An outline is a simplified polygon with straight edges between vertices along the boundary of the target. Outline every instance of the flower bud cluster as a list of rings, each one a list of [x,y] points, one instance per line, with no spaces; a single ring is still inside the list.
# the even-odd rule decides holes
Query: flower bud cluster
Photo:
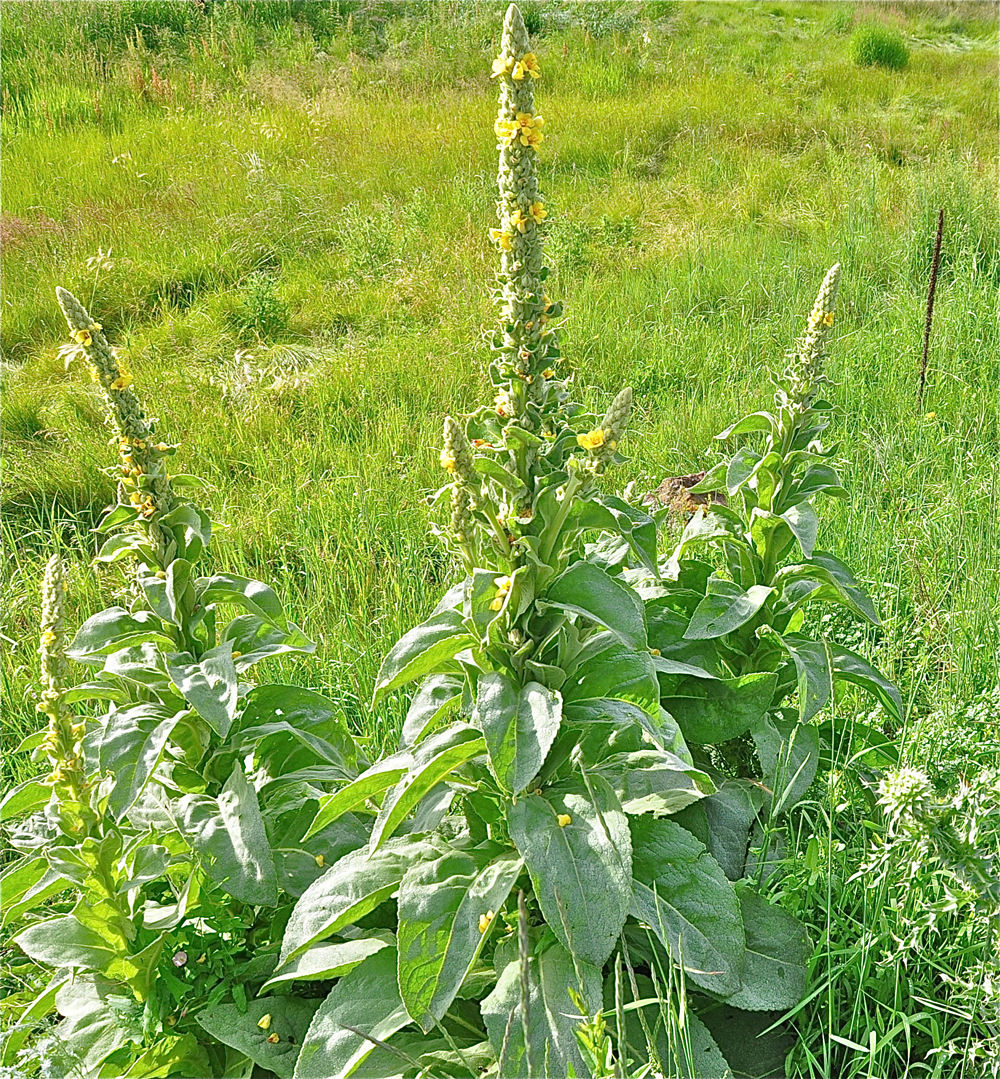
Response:
[[[175,499],[164,461],[176,448],[156,441],[153,423],[147,418],[131,385],[132,376],[109,345],[100,324],[93,321],[81,303],[67,290],[57,287],[57,297],[68,324],[73,344],[64,351],[71,355],[80,355],[103,391],[110,421],[115,431],[121,459],[120,493],[122,502],[132,504],[142,521],[153,521],[173,508]],[[151,530],[151,539],[159,541],[159,529]]]
[[[49,725],[41,749],[52,765],[53,770],[47,781],[52,786],[54,796],[51,816],[71,834],[79,834],[94,817],[89,808],[89,788],[82,758],[83,724],[74,722],[74,717],[66,711],[62,698],[69,674],[66,655],[65,610],[65,582],[62,562],[58,555],[53,555],[47,564],[42,582],[40,647],[42,692],[37,709],[48,717]]]
[[[834,320],[834,312],[840,277],[841,268],[838,262],[826,274],[807,322],[806,331],[791,355],[784,377],[788,390],[779,390],[776,399],[779,407],[789,407],[801,413],[808,410],[821,384],[826,381],[824,363],[827,353],[827,346]]]

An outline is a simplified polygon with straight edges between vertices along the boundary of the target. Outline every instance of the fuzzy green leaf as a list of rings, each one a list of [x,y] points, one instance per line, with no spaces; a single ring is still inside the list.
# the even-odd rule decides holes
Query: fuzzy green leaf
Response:
[[[386,948],[371,956],[344,976],[331,991],[315,1014],[303,1042],[294,1079],[347,1079],[375,1049],[375,1043],[364,1038],[366,1033],[384,1042],[411,1022],[398,992],[396,949]]]
[[[485,752],[486,744],[479,732],[467,724],[454,724],[421,743],[414,753],[414,760],[407,773],[386,796],[375,822],[370,841],[370,851],[375,852],[391,836],[425,795],[457,768]]]
[[[217,800],[202,794],[184,796],[176,804],[172,811],[181,834],[198,855],[207,873],[229,894],[249,904],[274,905],[277,901],[277,877],[272,855],[254,789],[247,781],[241,766],[237,763]]]
[[[903,714],[903,702],[898,688],[889,680],[857,654],[845,648],[833,644],[829,645],[834,672],[838,679],[856,684],[875,697],[895,720],[901,722]]]
[[[375,704],[392,690],[408,682],[433,672],[442,664],[452,659],[460,651],[477,645],[477,641],[467,630],[459,613],[450,608],[435,615],[403,636],[393,647],[383,661],[376,682],[374,697]]]
[[[347,812],[395,786],[407,773],[412,762],[412,755],[407,751],[383,759],[336,792],[320,799],[320,808],[302,839],[305,841]]]
[[[833,679],[831,656],[825,640],[815,641],[793,635],[782,637],[782,642],[793,660],[797,674],[798,701],[800,722],[807,723],[826,705],[832,695]]]
[[[498,855],[495,844],[468,851],[449,851],[438,859],[412,867],[401,882],[398,902],[399,920],[398,936],[400,993],[410,1015],[427,1032],[444,1016],[488,936],[479,925],[483,914],[501,909],[523,865],[521,858],[509,850]]]
[[[732,884],[702,844],[675,821],[644,816],[630,818],[633,847],[634,898],[630,909],[633,916],[649,925],[674,959],[697,985],[724,996],[738,990],[745,956],[745,937],[739,903]]]
[[[370,956],[390,945],[388,941],[378,938],[361,938],[338,943],[319,943],[312,946],[267,981],[261,988],[261,993],[277,985],[295,981],[332,980],[345,974]]]
[[[228,641],[202,654],[200,661],[192,662],[193,657],[187,653],[174,653],[166,655],[167,671],[181,694],[207,723],[223,738],[227,735],[236,713],[238,696],[236,672],[232,657],[232,643]]]
[[[528,1027],[535,1070],[533,1074],[557,1077],[589,1074],[577,1044],[576,1035],[580,1020],[568,992],[570,987],[581,993],[590,1010],[595,1011],[601,1006],[601,970],[587,962],[573,959],[564,947],[550,939],[550,943],[540,945],[528,963],[529,1004],[528,1009]],[[525,1079],[529,1075],[521,1008],[521,963],[515,959],[505,966],[494,990],[482,1001],[481,1011],[491,1043],[499,1058],[506,1040],[504,1079]]]
[[[776,814],[793,805],[803,796],[815,777],[819,759],[819,740],[817,727],[802,723],[788,722],[765,715],[753,728],[753,736],[764,773],[763,782],[773,791],[774,801],[772,813]]]
[[[807,963],[811,950],[805,926],[794,915],[757,895],[744,880],[736,885],[746,936],[746,953],[739,989],[727,998],[727,1004],[749,1011],[785,1010],[795,1007],[805,994],[807,979]]]
[[[803,501],[785,510],[780,516],[788,525],[797,539],[804,557],[808,559],[812,557],[818,533],[819,521],[815,508],[810,501]]]
[[[401,747],[408,747],[417,743],[452,708],[462,699],[463,680],[453,675],[435,674],[427,677],[422,683],[412,699],[405,718],[401,738]]]
[[[147,641],[168,648],[175,648],[175,642],[165,633],[162,621],[150,612],[140,611],[134,615],[119,607],[111,607],[87,619],[77,632],[67,650],[67,656],[81,663],[103,665],[104,657],[130,645]]]
[[[133,805],[149,781],[156,767],[162,759],[174,728],[186,712],[173,713],[160,705],[145,704],[111,712],[99,744],[100,771],[115,774],[115,784],[108,801],[108,807],[115,820],[121,820]]]
[[[712,639],[731,633],[751,620],[774,592],[773,588],[756,585],[745,591],[733,582],[713,577],[708,582],[709,593],[696,608],[684,636],[688,640]]]
[[[363,917],[390,896],[396,889],[408,869],[419,862],[438,856],[441,852],[440,846],[419,838],[402,837],[389,841],[371,856],[367,849],[351,852],[340,859],[307,889],[295,905],[286,927],[282,943],[279,967],[300,955],[312,944],[328,937]]]
[[[211,1005],[194,1015],[197,1022],[212,1037],[249,1057],[258,1065],[282,1079],[292,1079],[299,1054],[311,1022],[320,1002],[316,999],[277,995],[248,1001],[242,1009],[235,1004],[225,1003]],[[265,1028],[259,1025],[266,1015],[270,1017]],[[280,1039],[274,1042],[267,1040],[275,1035]]]
[[[662,700],[663,707],[677,720],[688,743],[715,744],[728,740],[746,732],[770,706],[777,678],[773,673],[759,672],[736,678],[710,680],[690,678],[682,679]]]
[[[580,779],[569,780],[544,789],[544,793],[521,796],[508,810],[510,835],[526,863],[543,916],[565,947],[584,960],[599,967],[607,960],[623,925],[631,897],[631,845],[628,822],[613,789],[601,776],[590,777],[596,803]]]
[[[540,770],[560,725],[562,699],[560,694],[536,682],[529,682],[521,688],[504,672],[490,672],[479,677],[474,721],[484,734],[492,772],[503,789],[514,794],[520,793]]]
[[[274,591],[263,583],[233,574],[224,573],[196,580],[196,588],[199,601],[202,605],[231,603],[241,607],[248,613],[258,616],[277,628],[287,631],[289,627],[282,605]]]
[[[552,607],[588,618],[614,633],[623,643],[636,650],[647,648],[643,603],[633,590],[592,563],[581,561],[573,564],[551,583],[539,602],[540,608]]]

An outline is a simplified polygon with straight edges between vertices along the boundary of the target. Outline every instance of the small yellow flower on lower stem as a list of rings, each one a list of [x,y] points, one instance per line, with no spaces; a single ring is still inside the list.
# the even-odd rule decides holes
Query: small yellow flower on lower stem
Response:
[[[495,917],[495,913],[492,909],[480,915],[478,925],[480,933],[483,934],[487,931]]]
[[[49,646],[55,643],[57,639],[57,635],[51,630],[47,630],[41,635],[40,642],[42,646]]]
[[[315,861],[318,867],[324,867],[325,863],[325,858],[323,854],[319,854],[315,856]],[[234,657],[236,654],[234,652]]]
[[[548,215],[543,203],[539,202],[534,202],[529,209],[529,216],[534,220],[536,224],[540,224],[543,219]]]
[[[118,391],[120,391],[125,389],[133,383],[133,376],[128,372],[122,374],[111,383],[111,389]]]
[[[277,1033],[273,1033],[267,1038],[267,1042],[271,1044],[278,1044],[280,1041],[280,1035]]]
[[[500,56],[493,60],[491,78],[495,78],[512,72],[515,66],[515,62],[513,58]],[[523,64],[523,60],[518,63]],[[514,76],[520,78],[524,76]]]
[[[80,329],[73,332],[72,335],[73,340],[79,344],[87,346],[92,343],[91,331],[87,329]]]
[[[593,450],[599,448],[604,445],[605,439],[603,429],[595,429],[588,432],[577,436],[578,445],[587,450]]]
[[[260,1029],[266,1030],[270,1027],[272,1018],[271,1013],[263,1015],[257,1024]]]
[[[494,228],[490,230],[490,237],[504,252],[511,252],[513,245],[513,239],[510,233],[504,229]]]
[[[439,459],[442,467],[446,469],[450,473],[454,473],[457,466],[454,458],[447,449],[442,449]]]
[[[564,828],[568,826],[571,823],[572,819],[569,814],[560,814],[556,816],[559,827]]]
[[[555,375],[555,371],[551,368],[547,368],[543,373],[543,377],[547,379],[552,379]]]
[[[834,312],[828,312],[823,316],[823,321],[825,325],[830,326],[834,323]]]

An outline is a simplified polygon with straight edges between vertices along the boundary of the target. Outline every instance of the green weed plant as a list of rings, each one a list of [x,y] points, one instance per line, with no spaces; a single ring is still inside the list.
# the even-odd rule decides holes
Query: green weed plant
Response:
[[[909,58],[909,51],[900,32],[892,27],[877,23],[865,22],[854,31],[850,43],[852,59],[856,65],[863,67],[881,66],[891,70],[902,70],[907,65]]]
[[[47,770],[10,791],[2,803],[16,856],[3,871],[4,923],[28,961],[0,1062],[39,1061],[50,1074],[228,1076],[328,1079],[356,1074],[474,1076],[641,1074],[718,1076],[728,1071],[760,1016],[798,1008],[807,990],[810,946],[804,923],[769,900],[761,886],[772,858],[772,834],[837,748],[834,727],[813,722],[845,683],[869,693],[895,723],[903,718],[897,687],[833,637],[805,632],[805,607],[820,600],[877,626],[873,603],[841,560],[818,548],[818,496],[847,497],[824,437],[831,406],[821,397],[840,270],[829,270],[770,410],[756,412],[725,429],[720,441],[752,436],[693,489],[708,496],[667,554],[658,551],[667,521],[601,489],[604,472],[620,463],[634,393],[621,388],[602,417],[575,401],[554,328],[562,307],[548,296],[540,230],[547,214],[536,168],[545,125],[533,98],[541,71],[518,8],[510,6],[492,71],[500,86],[497,304],[488,402],[444,424],[440,537],[462,573],[428,618],[403,635],[384,658],[374,686],[374,705],[415,683],[397,751],[372,762],[349,730],[342,704],[306,687],[250,682],[249,670],[268,657],[314,649],[268,584],[204,568],[213,529],[192,477],[167,471],[177,447],[161,442],[103,328],[68,291],[57,294],[72,337],[65,356],[86,364],[100,388],[119,449],[118,504],[101,523],[100,563],[136,566],[127,603],[89,617],[67,644],[60,559],[48,564],[41,641],[45,729],[26,741]],[[92,669],[88,681],[72,684],[67,659]],[[761,1051],[784,1056],[783,1040],[760,1037]],[[103,701],[96,714],[78,716],[77,704]],[[34,1029],[56,1014],[62,1017],[28,1045]]]

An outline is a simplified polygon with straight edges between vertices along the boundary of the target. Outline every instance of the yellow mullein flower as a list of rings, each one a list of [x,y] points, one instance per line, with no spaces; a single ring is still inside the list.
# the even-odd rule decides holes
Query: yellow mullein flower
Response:
[[[91,332],[87,329],[81,329],[74,331],[71,335],[74,341],[81,345],[88,346],[92,343]]]
[[[515,134],[523,146],[537,146],[543,139],[540,129],[544,123],[543,117],[522,112],[518,112],[515,119]]]
[[[509,58],[501,56],[493,60],[491,78],[495,78],[510,73],[515,66],[513,58]],[[519,78],[524,76],[514,76]]]
[[[490,230],[490,236],[493,241],[497,243],[501,250],[508,252],[512,251],[513,243],[513,239],[510,233],[503,229],[494,228]]]
[[[133,380],[133,376],[129,373],[123,373],[111,383],[111,389],[118,391],[123,390],[130,386]]]
[[[272,1018],[271,1013],[263,1015],[257,1024],[260,1029],[266,1030],[270,1027]]]
[[[499,139],[510,142],[517,136],[518,126],[514,121],[508,120],[502,120],[498,119],[495,124],[495,133]]]
[[[447,448],[444,448],[440,454],[440,462],[442,467],[446,469],[450,473],[454,473],[457,466],[454,458]]]
[[[535,79],[540,78],[541,74],[536,55],[533,53],[527,53],[522,59],[515,64],[512,73],[513,79],[520,81],[526,74]]]
[[[510,591],[512,584],[512,579],[509,575],[493,579],[497,589],[496,595],[489,608],[494,611],[501,611],[505,597]]]
[[[325,864],[325,857],[321,854],[317,854],[314,859],[318,867],[322,868]],[[241,655],[242,653],[233,652],[234,659],[237,655]]]
[[[932,411],[925,414],[925,420],[934,420],[936,417],[936,412]]]
[[[480,915],[478,925],[480,933],[483,934],[487,931],[495,917],[495,911],[490,910],[485,913]]]
[[[47,630],[41,635],[40,642],[42,646],[49,646],[53,644],[57,641],[57,635],[51,630]]]
[[[280,1041],[280,1035],[277,1033],[273,1033],[267,1038],[267,1042],[271,1044],[278,1044]]]
[[[832,311],[826,313],[823,318],[824,325],[830,326],[834,323],[834,314]]]
[[[495,395],[494,401],[497,414],[502,417],[507,417],[511,415],[511,406],[509,398],[506,392],[502,390]]]
[[[543,219],[547,216],[547,212],[542,202],[534,202],[527,213],[536,224],[540,224]]]
[[[560,814],[556,816],[559,827],[564,828],[570,824],[572,820],[571,816],[568,814]]]
[[[515,228],[522,234],[526,231],[530,218],[522,212],[521,208],[516,208],[510,215],[508,219],[508,223],[510,227]]]
[[[551,379],[555,376],[555,372],[552,368],[548,368],[543,371],[543,377],[547,379]]]
[[[604,445],[605,439],[604,433],[602,429],[595,429],[585,434],[578,435],[577,438],[578,445],[588,450],[593,450],[599,448]]]

